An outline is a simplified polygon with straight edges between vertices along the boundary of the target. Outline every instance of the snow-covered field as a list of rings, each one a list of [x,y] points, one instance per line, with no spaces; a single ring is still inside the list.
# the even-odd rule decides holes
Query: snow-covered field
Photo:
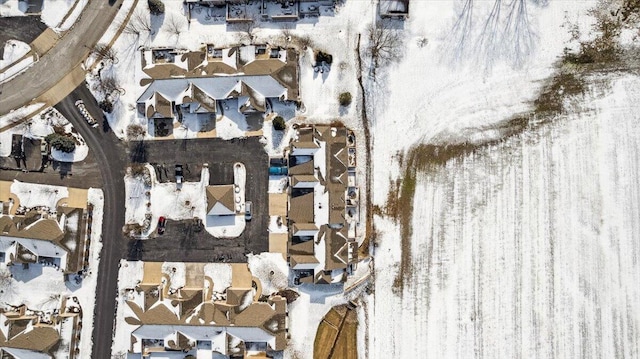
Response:
[[[558,116],[550,123],[418,174],[415,190],[409,247],[401,247],[399,226],[388,219],[376,218],[379,245],[375,251],[375,296],[367,297],[369,330],[366,347],[370,358],[408,357],[437,358],[509,358],[638,357],[640,350],[637,329],[640,324],[640,291],[635,284],[640,280],[638,221],[640,190],[637,180],[640,140],[638,129],[639,77],[631,75],[590,76],[584,97],[571,98],[566,107],[567,115]],[[500,47],[491,58],[476,48],[454,49],[448,42],[456,35],[443,34],[453,26],[456,8],[447,2],[412,2],[412,19],[407,22],[409,55],[385,74],[386,84],[369,88],[376,101],[374,138],[375,202],[384,207],[389,186],[387,179],[395,180],[400,174],[396,153],[418,143],[443,144],[485,141],[502,137],[499,123],[533,107],[529,101],[537,97],[542,81],[554,72],[553,63],[570,41],[571,24],[579,24],[585,30],[590,22],[586,11],[594,2],[552,2],[540,7],[528,1],[528,25],[534,35],[531,51],[519,52]],[[471,37],[478,36],[493,2],[474,2]],[[404,251],[409,251],[403,286],[395,283]],[[419,47],[417,39],[428,38],[427,46]]]
[[[392,232],[385,233],[377,256],[375,316],[372,334],[375,357],[400,357],[414,353],[425,353],[427,357],[538,357],[638,357],[640,345],[636,331],[640,322],[640,291],[636,285],[640,278],[639,227],[637,217],[640,210],[640,188],[637,181],[640,141],[638,106],[640,77],[625,76],[614,80],[609,90],[594,89],[572,105],[573,113],[551,125],[450,163],[434,173],[422,175],[416,187],[411,248],[411,275],[405,279],[401,297],[380,295],[395,279],[389,271],[399,259]]]

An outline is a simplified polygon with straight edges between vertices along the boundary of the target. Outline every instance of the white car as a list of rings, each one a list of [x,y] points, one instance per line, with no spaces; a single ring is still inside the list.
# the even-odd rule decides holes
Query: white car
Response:
[[[252,217],[252,203],[251,201],[247,201],[246,203],[245,201],[245,220],[247,221],[251,221]]]

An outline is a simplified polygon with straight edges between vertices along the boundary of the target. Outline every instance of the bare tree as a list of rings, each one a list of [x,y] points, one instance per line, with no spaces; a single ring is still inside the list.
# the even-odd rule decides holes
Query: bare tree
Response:
[[[385,21],[382,22],[371,24],[368,30],[368,37],[369,43],[367,49],[367,54],[371,57],[372,72],[375,77],[375,70],[381,66],[384,66],[392,62],[399,60],[402,54],[402,43],[403,43],[401,35],[398,31],[391,28]]]
[[[93,48],[93,53],[96,54],[99,60],[109,61],[113,63],[117,63],[118,61],[115,50],[112,49],[112,48],[105,44],[98,44]]]
[[[250,44],[253,44],[256,37],[256,29],[258,25],[259,19],[258,15],[251,11],[246,11],[245,18],[244,16],[245,21],[239,23],[238,28],[241,33],[240,38],[241,42],[246,42],[242,40],[248,40]]]
[[[144,32],[151,32],[152,28],[151,21],[149,15],[145,12],[141,10],[136,10],[131,17],[129,21],[125,27],[123,31],[129,34],[133,34],[137,36]]]
[[[166,20],[164,26],[164,30],[178,37],[183,32],[186,25],[186,22],[183,17],[174,15],[170,15]]]

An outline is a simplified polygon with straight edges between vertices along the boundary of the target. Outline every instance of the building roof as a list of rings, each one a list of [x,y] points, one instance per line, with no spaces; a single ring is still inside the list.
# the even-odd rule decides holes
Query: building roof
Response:
[[[188,350],[192,341],[201,340],[212,342],[212,349],[227,355],[231,348],[226,343],[235,342],[233,348],[244,348],[244,342],[264,342],[275,351],[284,349],[286,342],[286,299],[278,295],[271,295],[265,303],[256,301],[263,294],[249,288],[240,288],[230,287],[225,290],[226,296],[225,300],[215,300],[207,299],[203,296],[205,281],[202,282],[203,288],[192,288],[171,293],[165,290],[171,285],[169,276],[157,281],[156,287],[161,299],[148,309],[143,309],[140,299],[127,301],[126,322],[139,327],[131,333],[134,338],[133,347],[140,347],[142,339],[163,339],[165,343],[165,350]],[[144,295],[143,290],[137,290],[138,295]],[[148,283],[146,290],[155,285]]]
[[[36,259],[29,256],[60,258],[63,269],[66,273],[73,273],[83,269],[85,256],[84,239],[86,235],[86,219],[83,208],[63,207],[57,207],[57,217],[51,217],[33,210],[22,216],[8,216],[0,215],[0,251],[6,252],[15,250],[13,259],[24,263],[34,263]]]
[[[295,164],[294,166],[290,166],[288,171],[289,175],[313,175],[314,173],[314,162],[312,161],[308,161],[300,164]]]
[[[208,186],[206,187],[207,201],[207,214],[220,215],[233,214],[235,213],[234,196],[234,185],[220,185]]]
[[[291,143],[291,148],[318,148],[318,151],[296,151],[307,156],[313,156],[313,160],[295,166],[298,156],[295,151],[291,151],[290,162],[295,164],[289,168],[291,186],[295,189],[314,187],[314,192],[302,196],[290,198],[289,222],[291,235],[289,245],[290,265],[294,267],[311,258],[302,256],[311,256],[319,261],[319,268],[312,278],[301,278],[301,281],[311,281],[315,283],[330,283],[340,270],[346,270],[349,265],[357,260],[357,243],[354,238],[348,239],[348,225],[346,217],[346,194],[348,187],[348,167],[349,151],[347,141],[348,129],[343,126],[319,125],[311,125],[298,128],[296,135]],[[314,241],[298,243],[299,237],[311,235],[313,233]],[[315,226],[318,232],[311,232]],[[324,253],[315,253],[320,249]],[[326,223],[313,222],[318,220]],[[311,195],[319,196],[314,199]]]
[[[313,187],[318,181],[318,179],[313,175],[295,175],[291,176],[291,183],[292,187]]]
[[[143,71],[152,79],[143,79],[142,84],[150,83],[136,103],[146,103],[146,118],[161,117],[171,117],[171,108],[166,105],[172,101],[178,104],[198,102],[210,112],[215,112],[215,100],[222,100],[231,97],[247,97],[246,101],[241,103],[243,112],[248,110],[265,112],[265,98],[283,98],[289,100],[297,100],[299,95],[298,53],[292,49],[285,50],[264,45],[253,45],[220,50],[221,57],[207,57],[204,51],[195,51],[182,54],[180,60],[187,65],[185,69],[173,63],[159,63],[149,64],[143,55],[142,60]],[[197,88],[203,97],[199,97],[191,91],[191,87]],[[258,54],[258,48],[264,48],[266,52]]]
[[[314,195],[312,191],[308,193],[300,196],[290,198],[289,219],[295,223],[314,223]]]

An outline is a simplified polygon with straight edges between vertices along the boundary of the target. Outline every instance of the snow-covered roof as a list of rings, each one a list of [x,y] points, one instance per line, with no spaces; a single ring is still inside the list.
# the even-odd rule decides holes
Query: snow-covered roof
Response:
[[[154,81],[149,85],[138,99],[137,102],[142,103],[152,98],[153,94],[157,92],[161,94],[168,99],[178,104],[182,103],[184,91],[192,84],[196,86],[212,98],[218,100],[226,99],[231,92],[240,84],[245,84],[265,98],[278,98],[287,94],[287,89],[272,77],[265,75],[257,76],[225,76],[190,78],[160,79]]]
[[[12,355],[16,359],[51,359],[51,356],[48,354],[36,351],[25,349],[13,348],[5,347],[0,349],[3,352]]]

